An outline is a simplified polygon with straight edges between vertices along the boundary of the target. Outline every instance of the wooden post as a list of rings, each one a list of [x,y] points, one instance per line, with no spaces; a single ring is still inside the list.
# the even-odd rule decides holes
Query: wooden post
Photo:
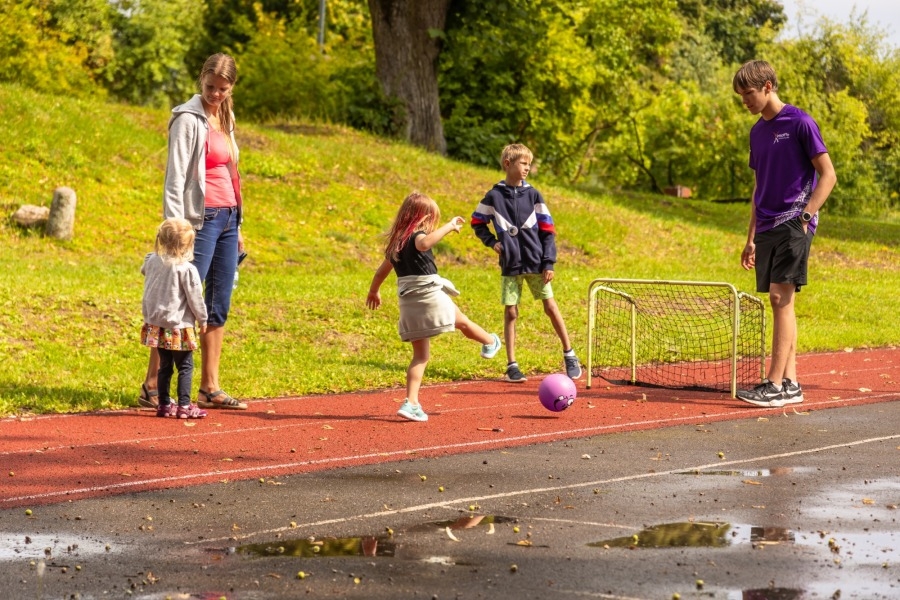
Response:
[[[52,237],[63,240],[71,240],[73,236],[74,228],[76,201],[76,195],[74,190],[68,187],[59,187],[54,190],[54,194],[45,231],[46,235]]]

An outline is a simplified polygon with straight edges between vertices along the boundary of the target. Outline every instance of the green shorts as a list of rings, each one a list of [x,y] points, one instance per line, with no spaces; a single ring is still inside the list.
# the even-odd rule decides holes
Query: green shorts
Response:
[[[501,301],[504,306],[514,306],[519,304],[521,298],[523,283],[527,283],[532,295],[535,300],[545,300],[553,298],[553,290],[550,282],[544,283],[543,278],[543,274],[523,274],[512,276],[502,276],[501,281]]]

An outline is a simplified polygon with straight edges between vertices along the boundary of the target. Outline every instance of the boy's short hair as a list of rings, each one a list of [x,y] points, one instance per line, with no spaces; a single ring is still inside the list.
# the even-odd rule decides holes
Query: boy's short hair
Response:
[[[533,153],[529,148],[522,144],[515,143],[507,145],[502,151],[500,159],[500,164],[502,168],[505,168],[505,163],[508,159],[512,163],[523,157],[523,156],[528,158],[529,162],[533,160]]]
[[[740,93],[741,90],[755,89],[759,90],[763,88],[767,81],[771,82],[774,92],[778,89],[777,77],[774,70],[768,62],[761,60],[751,60],[742,65],[733,78],[733,88],[736,93]]]

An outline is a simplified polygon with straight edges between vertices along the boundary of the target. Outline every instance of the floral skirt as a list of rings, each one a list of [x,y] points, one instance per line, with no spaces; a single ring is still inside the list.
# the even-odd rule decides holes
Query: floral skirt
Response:
[[[141,343],[148,347],[179,351],[190,351],[197,350],[199,346],[196,332],[194,328],[172,329],[168,329],[157,326],[150,325],[146,323],[142,326],[141,333]]]

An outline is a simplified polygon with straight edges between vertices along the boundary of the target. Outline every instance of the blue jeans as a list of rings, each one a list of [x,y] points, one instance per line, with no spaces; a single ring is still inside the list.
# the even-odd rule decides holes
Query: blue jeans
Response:
[[[178,351],[159,348],[160,366],[157,377],[159,400],[160,405],[166,405],[171,402],[170,385],[174,370],[177,369],[178,374],[177,381],[177,403],[181,406],[187,406],[191,404],[191,395],[193,371],[193,351]]]
[[[196,234],[193,265],[197,268],[200,278],[204,283],[204,298],[208,314],[208,326],[223,326],[227,320],[237,266],[238,250],[238,226],[237,219],[238,211],[236,207],[230,208],[206,208],[203,226]]]

